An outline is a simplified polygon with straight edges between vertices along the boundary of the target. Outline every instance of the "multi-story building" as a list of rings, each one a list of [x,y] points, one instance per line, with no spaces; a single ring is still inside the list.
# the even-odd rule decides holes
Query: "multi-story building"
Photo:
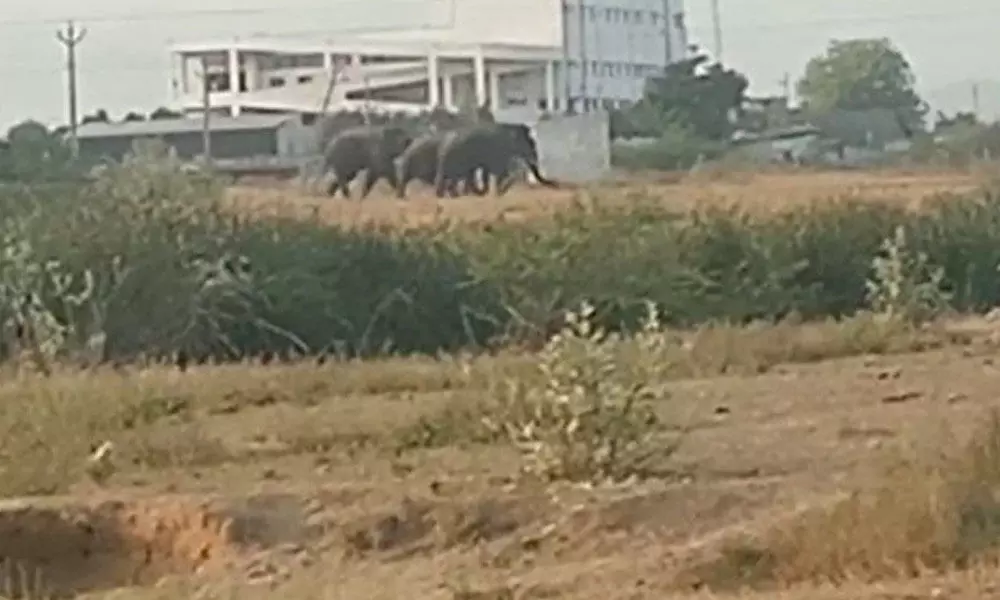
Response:
[[[241,111],[316,112],[368,106],[385,110],[420,110],[439,105],[450,109],[487,104],[499,115],[529,119],[540,111],[573,109],[583,111],[616,106],[638,99],[646,79],[669,63],[685,57],[688,46],[682,0],[442,0],[428,3],[426,23],[410,30],[344,35],[333,33],[322,39],[253,36],[232,40],[183,43],[172,47],[174,101],[187,111],[199,111],[203,105],[202,76],[208,80],[210,105],[238,115]],[[372,0],[372,10],[378,10],[379,0]]]

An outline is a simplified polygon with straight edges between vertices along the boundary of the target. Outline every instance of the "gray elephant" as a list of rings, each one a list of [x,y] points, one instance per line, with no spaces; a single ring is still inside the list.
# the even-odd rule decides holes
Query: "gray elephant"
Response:
[[[362,170],[366,172],[361,198],[366,197],[378,180],[384,178],[395,188],[396,181],[395,159],[404,152],[413,140],[413,136],[403,127],[396,125],[386,125],[374,127],[368,126],[355,127],[344,130],[330,141],[324,153],[324,172],[333,172],[334,178],[328,189],[328,194],[334,197],[339,189],[345,198],[350,198],[349,185]]]
[[[415,179],[422,181],[432,186],[436,184],[436,180],[440,150],[442,144],[456,135],[457,131],[434,131],[417,139],[395,160],[396,166],[396,189],[398,198],[404,198],[406,188],[409,182]],[[475,172],[470,172],[461,180],[465,185],[465,190],[481,196],[487,192],[486,186],[479,182]],[[447,186],[456,196],[458,180],[448,179]]]
[[[482,171],[484,181],[487,185],[491,176],[495,179],[495,195],[504,195],[513,182],[512,171],[516,160],[524,163],[538,183],[547,187],[558,187],[557,183],[543,176],[538,165],[539,160],[537,146],[528,126],[521,124],[506,124],[486,123],[455,132],[442,142],[439,150],[438,163],[435,186],[438,197],[443,197],[446,192],[454,193],[454,183],[475,177],[477,171]]]

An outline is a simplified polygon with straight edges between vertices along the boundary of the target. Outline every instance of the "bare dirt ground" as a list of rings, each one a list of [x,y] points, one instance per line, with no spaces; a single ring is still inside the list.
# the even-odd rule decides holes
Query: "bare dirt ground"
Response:
[[[607,204],[625,206],[651,201],[670,209],[683,210],[712,204],[735,205],[754,211],[767,212],[822,202],[858,199],[915,205],[926,199],[940,194],[965,192],[975,187],[979,179],[976,175],[953,172],[886,172],[787,173],[622,177],[617,181],[586,187],[569,186],[559,190],[533,189],[520,183],[504,197],[437,199],[427,187],[418,182],[412,183],[407,200],[397,200],[382,182],[364,202],[326,198],[316,191],[308,192],[291,184],[275,186],[236,186],[229,191],[231,199],[242,209],[259,214],[290,214],[343,224],[382,223],[400,226],[420,226],[442,222],[491,222],[500,219],[515,221],[550,215],[576,202],[597,199]]]
[[[845,358],[810,364],[782,364],[780,352],[762,363],[763,340],[800,346],[824,331],[709,335],[695,341],[689,364],[674,373],[670,399],[657,409],[688,432],[660,478],[607,487],[533,483],[518,476],[519,457],[508,445],[466,439],[453,407],[474,405],[486,392],[486,378],[532,365],[531,357],[502,356],[465,363],[411,359],[362,364],[202,367],[183,373],[162,369],[60,375],[46,382],[22,376],[5,380],[0,398],[10,409],[3,419],[4,484],[29,489],[50,484],[70,487],[50,497],[11,499],[0,505],[1,588],[9,597],[43,597],[42,589],[60,595],[125,598],[296,598],[492,600],[519,598],[618,599],[708,597],[829,599],[978,598],[997,593],[1000,573],[984,565],[951,572],[880,569],[851,559],[852,553],[893,550],[891,514],[914,518],[912,487],[874,517],[861,509],[797,534],[796,552],[857,567],[857,576],[820,586],[807,575],[832,572],[799,556],[774,555],[784,566],[767,591],[738,593],[741,570],[758,569],[762,560],[736,541],[746,532],[763,535],[806,507],[824,507],[868,486],[880,485],[897,462],[955,447],[988,417],[1000,376],[987,326],[981,324],[958,345],[914,354]],[[99,484],[81,475],[88,447],[108,438],[117,444],[114,475]],[[748,348],[723,368],[712,362],[711,350],[723,344]],[[17,463],[18,456],[36,455],[39,439],[50,445],[42,463]],[[705,376],[726,369],[737,374]]]

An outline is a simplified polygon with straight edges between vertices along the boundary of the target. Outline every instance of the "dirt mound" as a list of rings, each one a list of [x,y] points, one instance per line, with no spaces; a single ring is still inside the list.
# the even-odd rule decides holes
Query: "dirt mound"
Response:
[[[62,596],[134,585],[149,585],[166,576],[198,574],[232,565],[253,540],[251,533],[260,517],[220,507],[206,501],[156,500],[104,501],[86,505],[31,502],[0,503],[0,561],[5,565],[0,575],[0,592],[11,597],[37,597],[47,594]]]

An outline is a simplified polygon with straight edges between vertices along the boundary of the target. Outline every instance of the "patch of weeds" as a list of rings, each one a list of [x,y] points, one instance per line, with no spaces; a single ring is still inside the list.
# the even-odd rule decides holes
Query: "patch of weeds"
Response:
[[[155,395],[145,398],[141,398],[133,404],[128,405],[124,407],[121,416],[121,427],[127,430],[152,425],[164,420],[170,419],[189,420],[192,415],[192,397],[185,395]]]
[[[484,402],[467,402],[465,398],[449,401],[441,410],[429,415],[421,415],[415,420],[399,427],[391,433],[392,445],[396,453],[420,449],[428,449],[455,446],[496,443],[505,437],[491,425],[488,416],[494,410],[492,406]]]
[[[235,458],[221,440],[208,436],[202,428],[195,423],[189,423],[182,426],[166,428],[146,428],[134,431],[122,437],[121,444],[124,462],[146,469],[161,469],[185,467],[199,467],[217,465],[228,462]]]

